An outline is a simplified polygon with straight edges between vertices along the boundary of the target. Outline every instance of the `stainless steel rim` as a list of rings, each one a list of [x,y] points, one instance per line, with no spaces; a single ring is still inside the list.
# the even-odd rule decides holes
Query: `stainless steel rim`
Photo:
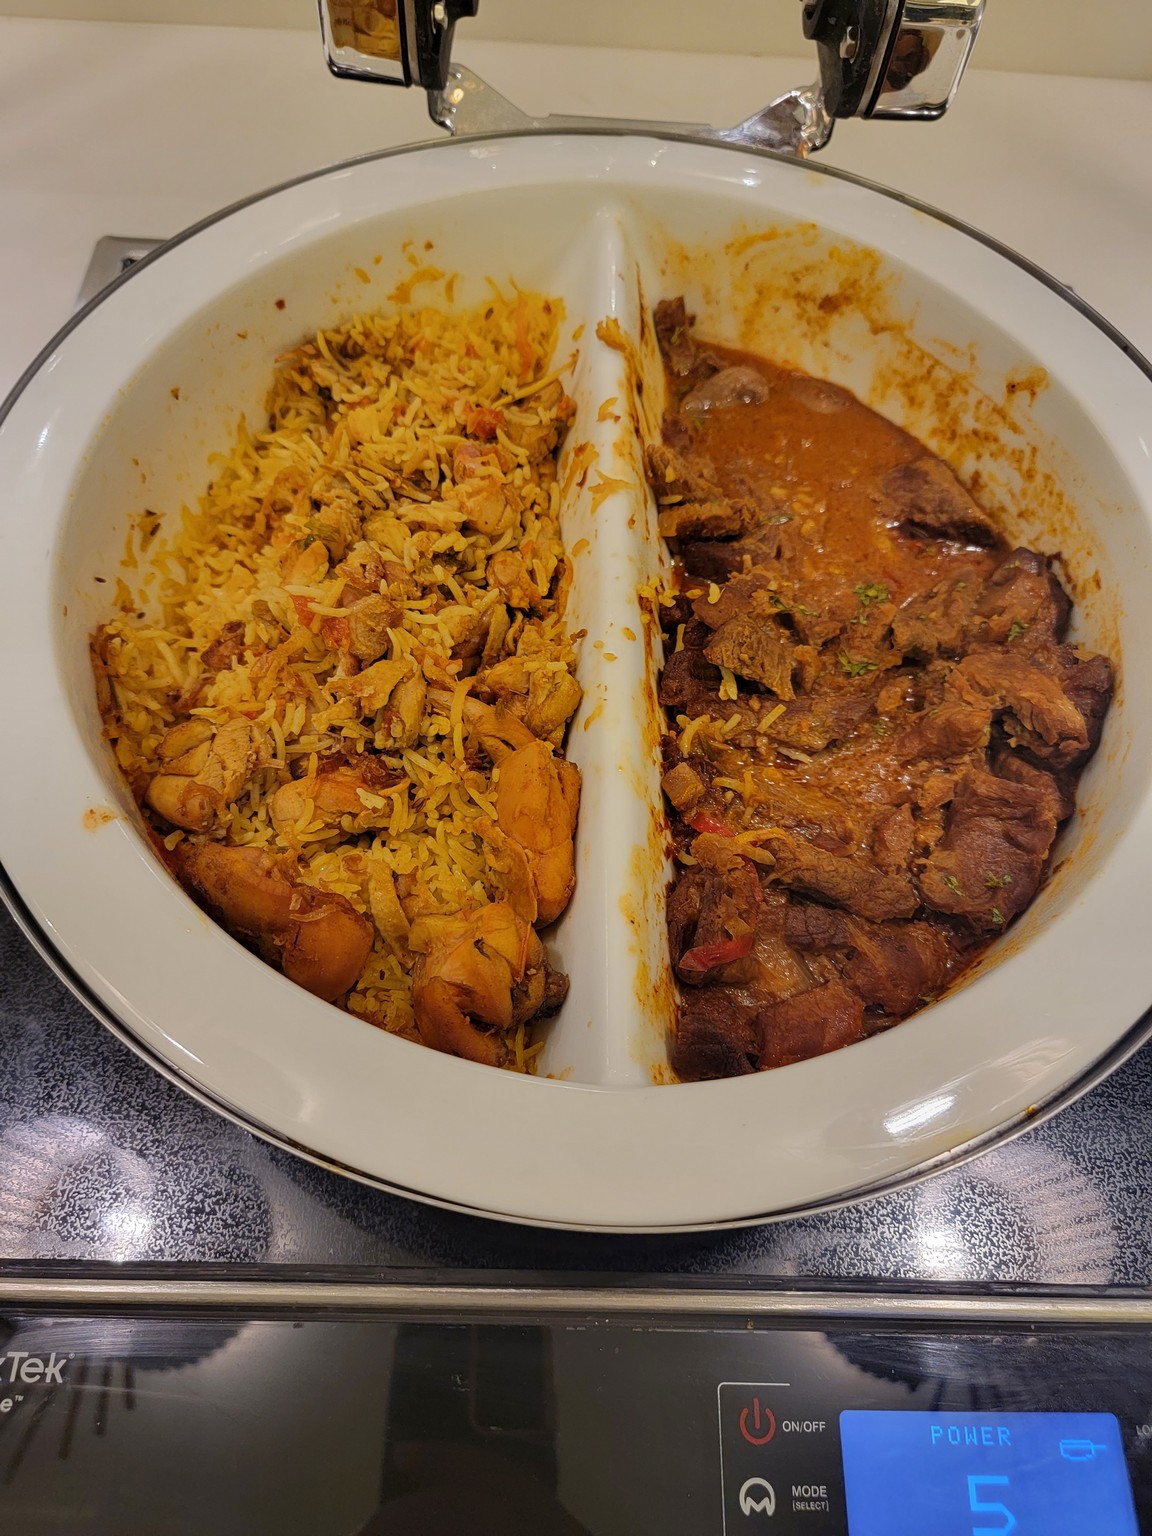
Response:
[[[622,1226],[550,1221],[467,1205],[394,1183],[334,1160],[281,1134],[200,1087],[154,1053],[88,989],[25,906],[8,874],[0,863],[0,896],[27,938],[62,982],[113,1034],[155,1070],[210,1109],[262,1139],[320,1167],[386,1193],[457,1213],[537,1228],[627,1235],[721,1231],[774,1223],[827,1212],[917,1184],[932,1175],[963,1164],[1043,1123],[1101,1082],[1152,1037],[1152,1010],[1144,1014],[1096,1064],[1072,1083],[1029,1111],[902,1173],[822,1201],[721,1221],[658,1226]],[[349,167],[431,150],[459,150],[460,145],[520,138],[631,137],[700,144],[693,135],[639,126],[608,135],[602,127],[566,128],[562,131],[526,130],[422,142],[362,155],[290,179],[235,202],[182,231],[139,260],[68,320],[30,364],[0,407],[0,429],[20,396],[59,346],[92,311],[139,272],[202,231],[267,198]],[[1145,377],[1152,381],[1152,363],[1107,319],[1065,285],[997,239],[928,204],[844,170],[765,149],[707,141],[708,150],[761,157],[792,168],[844,181],[927,215],[987,247],[1037,280],[1102,332]]]
[[[770,1323],[809,1320],[816,1323],[917,1324],[1138,1327],[1152,1327],[1152,1297],[1037,1294],[1018,1296],[801,1290],[743,1290],[589,1286],[481,1285],[342,1281],[55,1278],[0,1279],[0,1307],[26,1310],[34,1307],[112,1309],[347,1312],[434,1317],[484,1316],[589,1317],[607,1322],[617,1319],[748,1320]]]

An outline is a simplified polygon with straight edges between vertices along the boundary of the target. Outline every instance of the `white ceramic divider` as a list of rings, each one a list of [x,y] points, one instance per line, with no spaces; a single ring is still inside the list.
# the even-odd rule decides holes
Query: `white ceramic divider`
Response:
[[[636,247],[623,206],[609,200],[589,210],[582,239],[570,249],[550,289],[564,294],[580,335],[580,353],[570,388],[578,408],[561,459],[564,541],[575,568],[569,614],[572,630],[584,631],[578,670],[585,696],[570,728],[566,753],[583,774],[583,799],[577,835],[577,888],[569,908],[549,936],[549,948],[572,979],[568,999],[548,1033],[539,1072],[608,1087],[645,1087],[665,1077],[674,1006],[664,913],[668,866],[660,784],[658,710],[655,697],[657,635],[640,593],[660,575],[663,559],[654,510],[643,476],[640,436],[655,429],[643,401],[653,396],[652,363],[640,354],[645,325]]]

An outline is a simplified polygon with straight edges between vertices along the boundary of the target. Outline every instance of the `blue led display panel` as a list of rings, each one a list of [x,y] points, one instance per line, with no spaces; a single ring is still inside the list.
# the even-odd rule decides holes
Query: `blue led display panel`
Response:
[[[1139,1536],[1118,1421],[1108,1413],[934,1413],[919,1411],[845,1410],[839,1417],[850,1536],[1010,1536]]]

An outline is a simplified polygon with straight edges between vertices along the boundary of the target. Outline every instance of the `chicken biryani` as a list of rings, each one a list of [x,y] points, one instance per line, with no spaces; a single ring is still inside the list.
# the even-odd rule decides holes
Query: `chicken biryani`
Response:
[[[580,773],[563,755],[566,726],[582,697],[564,611],[572,574],[560,539],[557,458],[573,406],[552,363],[562,306],[518,289],[468,312],[405,305],[321,331],[279,359],[263,422],[240,423],[231,453],[214,461],[214,479],[196,510],[184,509],[174,533],[150,510],[138,522],[131,561],[138,591],[121,579],[117,614],[93,635],[92,654],[104,730],[162,858],[190,895],[228,931],[299,985],[383,1029],[483,1064],[532,1070],[531,1023],[559,1008],[568,980],[549,965],[539,934],[571,899]]]

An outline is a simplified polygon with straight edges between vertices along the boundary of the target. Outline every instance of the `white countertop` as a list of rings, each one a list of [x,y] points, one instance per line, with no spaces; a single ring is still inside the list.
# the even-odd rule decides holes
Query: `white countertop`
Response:
[[[426,117],[423,94],[335,81],[326,74],[317,32],[0,19],[0,396],[69,314],[94,242],[103,234],[165,237],[233,200],[338,159],[439,134]],[[950,114],[939,125],[842,123],[821,158],[944,208],[1036,261],[1102,311],[1138,348],[1152,355],[1152,83],[971,71]],[[813,58],[785,60],[468,41],[465,23],[457,32],[456,56],[527,109],[731,124],[814,73]]]

